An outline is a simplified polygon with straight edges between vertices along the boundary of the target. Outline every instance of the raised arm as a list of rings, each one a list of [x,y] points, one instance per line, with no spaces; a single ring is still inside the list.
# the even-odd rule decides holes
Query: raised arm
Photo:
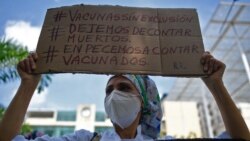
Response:
[[[31,72],[36,68],[35,61],[38,59],[37,54],[34,53],[29,55],[26,59],[18,63],[17,67],[19,74],[21,78],[21,83],[17,92],[7,109],[0,123],[0,141],[8,141],[12,140],[15,136],[19,134],[25,115],[29,104],[35,90],[40,80],[41,76],[42,75],[32,75]]]
[[[230,135],[233,138],[240,138],[248,140],[250,140],[250,134],[247,126],[243,118],[232,99],[231,98],[227,90],[224,85],[222,78],[226,67],[225,64],[218,60],[214,58],[213,57],[209,52],[205,52],[202,57],[201,62],[203,64],[204,70],[208,75],[208,77],[203,77],[202,79],[208,88],[211,92],[218,106],[224,122],[226,130]]]

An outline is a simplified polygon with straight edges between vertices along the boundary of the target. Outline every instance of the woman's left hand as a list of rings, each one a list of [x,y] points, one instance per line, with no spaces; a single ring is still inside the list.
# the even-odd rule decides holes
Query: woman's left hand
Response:
[[[224,63],[216,59],[207,51],[208,52],[204,52],[201,59],[201,63],[203,66],[203,70],[207,75],[206,77],[202,77],[202,79],[206,84],[213,83],[218,81],[222,81],[222,79],[226,66]]]
[[[241,139],[250,140],[250,136],[248,128],[243,118],[238,109],[227,90],[223,83],[222,79],[226,66],[224,63],[214,58],[209,52],[205,52],[202,56],[201,61],[202,66],[203,64],[203,70],[207,75],[206,77],[202,77],[202,79],[214,97],[216,102],[218,106],[223,119],[225,125],[226,131],[230,134],[231,138],[237,138]]]

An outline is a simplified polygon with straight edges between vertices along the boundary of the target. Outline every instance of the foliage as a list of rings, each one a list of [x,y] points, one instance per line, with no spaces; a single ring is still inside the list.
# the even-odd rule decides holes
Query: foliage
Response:
[[[1,120],[4,114],[4,111],[6,111],[2,108],[0,108],[0,120]]]
[[[28,54],[27,48],[24,48],[23,46],[16,43],[11,40],[4,41],[6,40],[2,39],[0,42],[0,83],[7,83],[16,79],[17,77],[18,79],[18,74],[16,70],[15,66],[18,62],[19,61],[25,58]]]
[[[24,135],[28,133],[32,132],[33,129],[32,128],[29,124],[25,123],[24,123],[21,128],[21,134]]]
[[[27,48],[11,40],[0,39],[0,84],[5,84],[15,80],[19,78],[18,72],[17,72],[16,68],[16,64],[23,59],[29,54]],[[51,74],[45,74],[47,75],[43,75],[39,84],[37,88],[38,89],[38,93],[42,92],[45,88],[49,86],[49,82],[51,82]]]

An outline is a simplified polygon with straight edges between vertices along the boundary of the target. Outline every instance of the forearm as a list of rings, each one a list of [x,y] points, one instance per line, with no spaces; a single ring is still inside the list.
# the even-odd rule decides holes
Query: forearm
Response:
[[[20,131],[26,112],[31,99],[34,92],[36,88],[37,84],[26,82],[21,82],[21,84],[15,96],[8,107],[0,123],[0,141],[5,141],[10,140],[17,135]]]
[[[229,94],[222,81],[215,81],[217,82],[207,84],[207,85],[209,89],[212,93],[218,106],[222,116],[227,132],[231,135],[232,138],[239,138],[250,139],[250,136],[249,131],[245,122],[240,112],[234,103]]]

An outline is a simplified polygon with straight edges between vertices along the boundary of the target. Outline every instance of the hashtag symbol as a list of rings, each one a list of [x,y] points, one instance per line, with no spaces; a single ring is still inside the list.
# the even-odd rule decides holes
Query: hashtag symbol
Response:
[[[60,34],[64,32],[63,28],[60,28],[58,24],[56,27],[52,27],[54,28],[47,30],[51,32],[51,35],[49,36],[51,41],[53,41],[57,40],[57,37],[62,35],[63,34]]]
[[[53,61],[54,57],[58,56],[54,54],[58,52],[58,50],[55,50],[55,46],[49,46],[48,51],[41,53],[46,55],[42,58],[46,58],[46,63],[51,63]]]
[[[54,18],[55,22],[62,20],[60,19],[66,17],[66,13],[65,13],[62,11],[57,11],[57,14],[54,15]]]

